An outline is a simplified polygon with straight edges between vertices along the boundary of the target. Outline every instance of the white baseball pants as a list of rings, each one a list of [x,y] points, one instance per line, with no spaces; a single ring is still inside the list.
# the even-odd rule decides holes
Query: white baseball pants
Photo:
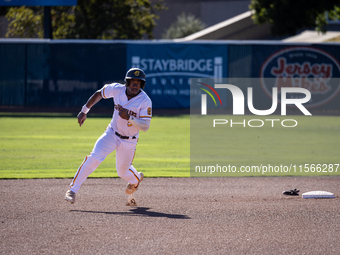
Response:
[[[78,192],[82,184],[93,171],[97,169],[101,162],[112,152],[116,149],[116,168],[118,176],[131,184],[139,184],[140,176],[136,169],[132,166],[132,162],[135,154],[137,139],[122,139],[118,137],[112,129],[109,126],[104,133],[97,140],[91,153],[85,158],[83,162],[78,169],[70,185],[70,190],[76,193]]]

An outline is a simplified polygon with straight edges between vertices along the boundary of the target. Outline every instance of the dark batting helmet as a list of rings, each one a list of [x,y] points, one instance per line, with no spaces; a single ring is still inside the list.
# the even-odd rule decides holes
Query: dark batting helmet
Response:
[[[125,78],[126,85],[128,86],[128,80],[133,79],[137,79],[141,80],[141,88],[144,89],[145,84],[146,80],[145,79],[145,75],[144,71],[138,68],[131,68],[131,69],[127,71]]]

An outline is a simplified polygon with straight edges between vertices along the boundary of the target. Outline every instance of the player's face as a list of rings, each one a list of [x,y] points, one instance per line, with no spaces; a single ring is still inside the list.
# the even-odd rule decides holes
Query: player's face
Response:
[[[127,91],[128,95],[133,96],[137,95],[139,92],[141,88],[141,80],[137,79],[133,79],[129,80],[129,85],[127,87]]]

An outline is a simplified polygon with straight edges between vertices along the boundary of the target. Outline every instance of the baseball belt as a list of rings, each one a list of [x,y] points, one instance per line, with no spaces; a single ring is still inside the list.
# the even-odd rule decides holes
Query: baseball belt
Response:
[[[115,131],[115,134],[122,139],[130,139],[130,138],[129,136],[124,136]],[[134,135],[132,138],[131,136],[131,139],[136,139],[136,138]]]

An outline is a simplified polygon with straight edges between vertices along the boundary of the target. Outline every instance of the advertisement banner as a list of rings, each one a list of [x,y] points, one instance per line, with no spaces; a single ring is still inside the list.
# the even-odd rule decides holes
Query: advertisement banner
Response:
[[[168,44],[164,43],[154,44],[128,44],[127,51],[127,69],[134,67],[140,68],[146,73],[146,85],[145,90],[153,102],[153,108],[190,108],[190,78],[219,78],[226,77],[227,73],[227,45],[205,44],[170,43]]]
[[[279,48],[273,47],[271,53],[261,50],[264,46],[254,46],[253,50],[254,54],[253,65],[253,77],[261,77],[261,89],[271,100],[272,96],[271,91],[273,87],[277,87],[279,92],[285,87],[295,87],[307,89],[311,92],[311,99],[305,106],[314,112],[331,111],[340,107],[338,102],[340,89],[339,83],[339,79],[334,79],[340,77],[340,65],[338,61],[339,57],[337,51],[333,51],[331,47],[323,49],[317,45],[313,46],[296,46],[288,46]],[[266,78],[271,78],[272,83],[265,82]]]

